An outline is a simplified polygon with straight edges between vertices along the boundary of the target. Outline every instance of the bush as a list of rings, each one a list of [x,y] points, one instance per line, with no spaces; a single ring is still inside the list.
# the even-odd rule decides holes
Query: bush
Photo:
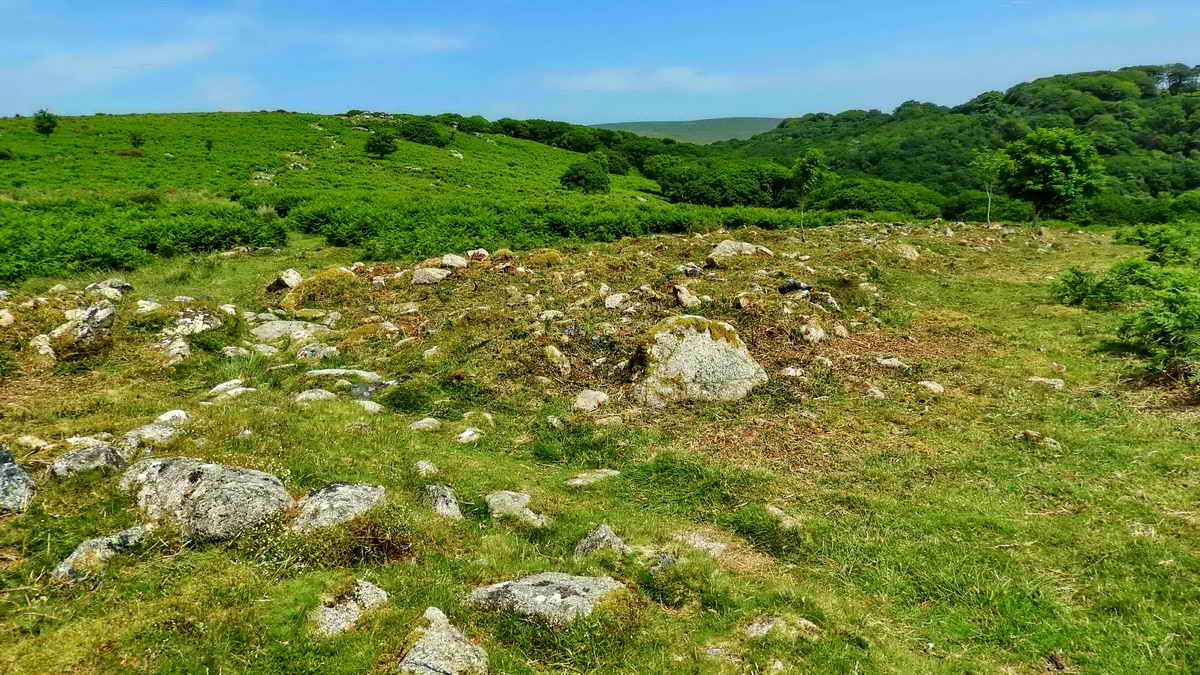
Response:
[[[365,146],[365,151],[381,160],[389,154],[396,152],[397,148],[396,140],[391,132],[380,130],[368,137]]]
[[[610,189],[610,181],[608,173],[602,164],[592,159],[588,159],[571,165],[560,178],[560,183],[568,189],[577,190],[587,193],[607,193]]]
[[[49,135],[53,133],[58,125],[58,117],[43,109],[36,112],[33,117],[33,127],[36,133],[43,135]]]
[[[449,137],[435,123],[419,118],[412,118],[400,124],[398,131],[400,137],[411,142],[437,147],[444,147],[450,143]]]
[[[1119,336],[1131,346],[1144,354],[1149,368],[1154,372],[1176,374],[1187,377],[1192,386],[1200,386],[1200,288],[1176,286],[1155,293],[1153,301],[1141,310],[1125,318],[1118,332]]]
[[[828,210],[843,210],[856,209],[868,211],[891,211],[909,214],[919,218],[930,218],[939,216],[945,199],[942,195],[922,185],[863,177],[838,180],[823,186],[814,191],[810,198],[810,205],[814,208]]]
[[[783,167],[772,162],[712,160],[703,163],[689,162],[666,163],[657,169],[659,182],[663,195],[673,202],[682,202],[712,206],[780,206],[790,180],[790,173]]]
[[[130,143],[133,148],[141,148],[145,143],[145,136],[141,132],[135,131],[131,131],[129,134],[129,139]]]
[[[1071,305],[1081,305],[1094,309],[1103,308],[1144,298],[1150,293],[1181,282],[1176,275],[1158,268],[1145,260],[1129,260],[1113,265],[1102,277],[1074,266],[1061,274],[1052,288],[1052,292],[1061,303]]]
[[[1138,226],[1121,231],[1116,238],[1120,242],[1140,245],[1146,247],[1150,252],[1147,257],[1151,261],[1167,265],[1188,263],[1200,257],[1200,226],[1193,224],[1176,224],[1174,225]]]
[[[981,190],[965,190],[947,199],[942,208],[942,215],[948,219],[978,222],[984,222],[987,217],[987,195]],[[999,195],[993,194],[991,215],[993,220],[1013,222],[1022,222],[1029,221],[1033,215],[1029,203]]]

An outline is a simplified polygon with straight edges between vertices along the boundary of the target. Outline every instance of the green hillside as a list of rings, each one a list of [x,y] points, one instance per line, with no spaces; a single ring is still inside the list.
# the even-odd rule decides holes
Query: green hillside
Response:
[[[705,144],[732,139],[745,139],[772,130],[783,120],[778,118],[744,117],[732,117],[685,121],[633,122],[598,124],[593,127],[617,131],[624,131],[655,138],[668,138],[683,142]]]

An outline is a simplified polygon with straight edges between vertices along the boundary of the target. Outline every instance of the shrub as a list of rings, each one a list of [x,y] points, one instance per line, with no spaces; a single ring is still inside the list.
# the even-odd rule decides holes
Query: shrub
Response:
[[[131,131],[129,134],[129,141],[132,147],[139,148],[145,144],[145,136],[141,132],[135,131]]]
[[[965,190],[946,200],[942,208],[942,215],[948,219],[978,222],[985,222],[987,215],[987,195],[981,190]],[[993,193],[991,214],[993,220],[1013,222],[1022,222],[1030,220],[1032,216],[1032,210],[1028,203]]]
[[[368,137],[365,146],[365,151],[369,154],[381,159],[398,150],[395,137],[389,132],[381,130]]]
[[[1180,281],[1172,273],[1164,271],[1143,260],[1129,260],[1113,265],[1102,277],[1078,267],[1072,267],[1058,277],[1051,291],[1061,303],[1071,305],[1082,305],[1093,309],[1102,308],[1143,298],[1152,291],[1162,289]]]
[[[43,109],[36,112],[33,117],[33,127],[36,133],[43,135],[50,135],[55,131],[58,125],[58,117]]]
[[[1200,288],[1175,286],[1155,293],[1153,301],[1141,310],[1124,318],[1118,332],[1119,336],[1131,346],[1144,354],[1149,368],[1154,372],[1176,374],[1187,377],[1192,386],[1200,386]]]
[[[712,160],[705,162],[669,163],[658,170],[658,180],[664,196],[674,202],[683,202],[713,206],[779,206],[790,181],[790,173],[781,165],[763,161],[745,161]]]
[[[607,193],[610,189],[610,181],[609,176],[603,165],[591,159],[572,164],[560,178],[560,183],[568,189],[577,190],[587,193]]]
[[[12,149],[0,147],[0,160],[12,160],[17,158],[16,153]]]
[[[412,118],[400,124],[398,131],[400,137],[411,142],[437,147],[443,147],[449,144],[450,139],[435,123],[419,118]]]
[[[1200,257],[1200,226],[1193,224],[1176,224],[1172,225],[1146,225],[1138,226],[1121,231],[1116,238],[1120,242],[1140,245],[1149,249],[1148,260],[1162,264],[1185,264]]]
[[[895,182],[872,178],[861,177],[833,181],[815,190],[810,199],[811,206],[818,209],[831,210],[844,210],[857,209],[869,211],[892,211],[909,214],[921,218],[932,218],[940,215],[944,197],[938,193],[924,186],[912,183]]]

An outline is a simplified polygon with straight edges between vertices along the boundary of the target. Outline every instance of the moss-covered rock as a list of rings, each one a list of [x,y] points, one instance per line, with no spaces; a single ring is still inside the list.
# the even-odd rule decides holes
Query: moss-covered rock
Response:
[[[630,362],[636,380],[635,397],[649,407],[663,407],[678,401],[728,401],[742,399],[755,387],[768,381],[765,371],[753,358],[731,324],[691,315],[681,315],[662,321],[645,334],[635,356]]]

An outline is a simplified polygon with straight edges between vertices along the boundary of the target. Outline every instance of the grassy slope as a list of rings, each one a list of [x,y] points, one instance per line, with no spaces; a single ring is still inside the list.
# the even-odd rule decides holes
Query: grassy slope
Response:
[[[741,117],[732,117],[685,121],[635,122],[600,124],[592,126],[618,131],[627,131],[645,136],[659,138],[670,138],[678,141],[705,144],[721,140],[738,139],[746,139],[775,128],[782,119],[779,118]]]
[[[391,662],[422,608],[434,603],[489,650],[496,672],[751,672],[781,658],[794,672],[1037,672],[1062,668],[1087,672],[1165,672],[1198,668],[1195,421],[1159,392],[1123,386],[1121,360],[1094,352],[1095,338],[1110,333],[1112,316],[1052,304],[1045,279],[1072,263],[1098,268],[1134,252],[1101,235],[1001,233],[980,228],[887,228],[866,223],[803,233],[745,231],[739,237],[813,259],[750,260],[692,285],[717,299],[700,312],[732,322],[770,373],[798,365],[805,378],[779,377],[743,402],[639,411],[609,366],[627,356],[639,332],[678,309],[666,301],[647,301],[627,322],[595,301],[570,309],[603,281],[620,291],[677,280],[676,264],[701,258],[723,235],[662,237],[571,247],[566,265],[517,275],[477,268],[441,286],[366,291],[329,304],[346,314],[341,335],[371,314],[395,321],[418,340],[396,347],[394,339],[351,345],[328,365],[364,366],[417,381],[430,396],[409,398],[398,412],[367,418],[346,398],[299,409],[289,397],[315,383],[292,372],[266,369],[289,358],[227,360],[206,352],[176,369],[159,369],[129,319],[132,300],[125,301],[116,351],[80,365],[45,372],[28,363],[0,389],[0,438],[30,433],[56,440],[75,434],[124,431],[169,408],[186,407],[199,417],[188,438],[167,451],[276,472],[296,495],[335,480],[385,484],[392,505],[374,520],[397,529],[410,550],[389,561],[369,554],[330,565],[338,546],[322,541],[271,536],[195,548],[165,534],[148,551],[115,559],[104,581],[57,585],[44,575],[81,540],[138,523],[140,518],[111,476],[45,481],[30,513],[0,519],[0,633],[8,646],[0,660],[12,672],[145,671],[359,672]],[[279,254],[179,259],[128,275],[140,297],[189,296],[256,309],[279,303],[259,291],[272,272],[292,265],[305,273],[354,260],[355,252],[299,236]],[[636,600],[559,633],[470,610],[461,602],[468,589],[530,570],[612,574],[633,584]],[[703,526],[732,545],[719,560],[689,552],[678,576],[654,583],[634,560],[572,558],[573,543],[595,522],[607,522],[631,544],[673,548],[671,533]],[[353,573],[393,593],[390,605],[345,637],[321,642],[308,636],[305,621],[318,597]],[[852,326],[852,337],[809,347],[794,337],[801,322],[755,271],[764,268],[832,290],[847,313],[822,319]],[[487,519],[481,496],[494,489],[526,489],[557,524],[538,533]],[[466,504],[467,522],[449,526],[429,515],[410,463],[433,459]],[[822,629],[812,640],[743,639],[740,628],[758,616],[782,613],[806,617]],[[604,413],[623,415],[623,427],[601,427],[568,411],[571,397],[587,386],[614,394]],[[234,377],[249,379],[261,392],[210,408],[199,405],[208,387]],[[453,443],[463,410],[488,410],[497,417],[478,446]],[[621,469],[623,476],[581,491],[564,488],[562,479],[592,465]],[[549,342],[559,343],[576,366],[569,377],[558,376],[539,356]],[[60,321],[49,308],[43,314],[14,309],[22,337]],[[780,531],[757,509],[770,501],[801,521],[796,531]],[[435,434],[410,434],[404,426],[431,412],[451,422]],[[1062,441],[1057,450],[1015,441],[1013,434],[1029,427]],[[768,287],[748,311],[733,308],[732,297],[758,284]],[[1033,374],[1067,379],[1064,391],[1048,391],[1024,381]],[[724,646],[744,661],[736,666],[703,655],[704,646]],[[876,356],[897,356],[914,367],[903,373],[872,365]],[[543,326],[533,317],[548,308],[566,310],[567,323]],[[508,285],[538,297],[534,306],[508,306]],[[37,468],[60,451],[21,452],[21,463]],[[900,243],[920,246],[922,259],[909,263],[892,253]],[[552,431],[542,421],[550,413],[570,419],[569,432]],[[926,378],[943,383],[947,393],[934,397],[915,383]],[[886,320],[881,328],[861,323],[860,305]],[[407,300],[420,303],[417,319],[393,314]],[[881,287],[878,299],[856,287],[863,278]],[[436,344],[444,357],[427,362],[420,353]],[[863,396],[869,385],[884,389],[886,401]],[[25,290],[42,293],[54,280],[39,280]],[[813,361],[819,354],[834,360],[832,371]],[[535,383],[533,374],[553,377],[550,388]]]

